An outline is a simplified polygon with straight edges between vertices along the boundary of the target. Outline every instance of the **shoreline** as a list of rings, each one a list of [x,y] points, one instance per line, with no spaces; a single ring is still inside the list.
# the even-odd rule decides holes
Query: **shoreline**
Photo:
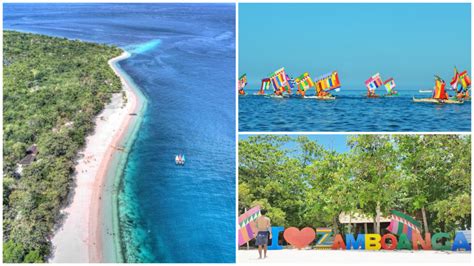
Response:
[[[124,165],[128,156],[129,148],[133,142],[144,111],[146,107],[146,99],[139,89],[117,63],[130,57],[130,53],[123,50],[122,54],[109,60],[108,64],[120,79],[123,89],[118,93],[112,94],[111,100],[95,118],[95,124],[94,131],[87,136],[84,148],[79,152],[73,176],[74,182],[68,204],[61,212],[62,218],[51,240],[53,249],[49,262],[121,262],[123,258],[118,227],[117,194],[116,184],[120,184]],[[123,96],[124,92],[126,96],[126,103]]]
[[[146,99],[138,87],[125,71],[120,68],[119,62],[128,58],[132,55],[125,50],[120,56],[110,59],[108,63],[117,76],[120,78],[123,88],[127,96],[127,106],[130,102],[128,109],[127,116],[108,149],[106,154],[103,159],[103,164],[98,175],[102,176],[96,180],[101,183],[96,186],[101,188],[95,198],[95,204],[91,204],[91,209],[89,227],[90,238],[96,241],[97,245],[89,245],[89,262],[124,262],[119,224],[118,197],[122,180],[123,173],[130,149],[133,144],[137,134],[136,134],[141,122],[143,114],[146,109]],[[136,115],[129,115],[132,113]]]

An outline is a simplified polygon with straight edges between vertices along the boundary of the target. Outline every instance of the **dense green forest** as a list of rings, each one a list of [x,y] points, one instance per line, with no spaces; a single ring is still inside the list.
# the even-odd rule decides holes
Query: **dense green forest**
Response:
[[[109,59],[119,55],[123,52],[118,48],[104,45],[18,32],[4,31],[3,40],[3,133],[3,245],[3,262],[43,262],[50,255],[51,245],[50,241],[55,223],[59,219],[61,207],[64,205],[73,182],[71,177],[77,152],[85,143],[86,135],[94,129],[94,118],[110,100],[111,94],[121,92],[121,83],[107,63]],[[20,175],[17,171],[17,164],[25,155],[27,148],[36,143],[38,153],[33,162],[25,166]]]
[[[350,228],[340,225],[339,214],[363,214],[374,219],[374,233],[381,233],[379,215],[389,215],[391,210],[401,211],[419,219],[425,232],[453,232],[460,229],[469,229],[471,225],[471,139],[469,135],[357,135],[349,136],[347,141],[349,152],[339,153],[324,148],[316,142],[303,136],[297,137],[266,135],[257,135],[239,141],[239,212],[243,213],[245,209],[258,205],[268,210],[268,215],[272,220],[272,224],[281,226],[312,227],[327,226],[338,232],[348,232]]]

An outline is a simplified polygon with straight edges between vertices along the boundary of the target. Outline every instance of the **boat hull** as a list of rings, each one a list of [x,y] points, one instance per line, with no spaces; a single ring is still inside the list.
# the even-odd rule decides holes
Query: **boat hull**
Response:
[[[334,100],[337,98],[334,96],[306,96],[303,98],[308,99],[326,100]]]
[[[431,98],[422,98],[418,99],[414,97],[413,98],[413,102],[431,103],[442,104],[463,104],[464,102],[465,101],[453,100],[449,99],[445,100],[439,100]]]

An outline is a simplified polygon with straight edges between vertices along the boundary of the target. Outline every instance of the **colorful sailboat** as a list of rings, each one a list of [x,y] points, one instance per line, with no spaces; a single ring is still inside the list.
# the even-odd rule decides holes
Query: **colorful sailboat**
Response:
[[[398,92],[395,90],[394,89],[396,86],[395,82],[393,78],[390,78],[384,82],[384,85],[387,91],[386,97],[389,97],[398,95]]]
[[[260,89],[257,93],[257,95],[265,95],[265,91],[270,89],[271,84],[271,80],[269,78],[265,78],[261,80],[261,84]]]
[[[312,87],[314,87],[314,83],[310,76],[306,71],[305,73],[304,73],[296,78],[295,81],[297,87],[297,91],[296,94],[298,94],[302,96],[303,97],[305,97],[306,93],[306,91]]]
[[[380,96],[375,93],[375,90],[383,84],[379,73],[376,73],[367,80],[366,79],[365,84],[367,88],[367,97],[370,98],[377,98]]]
[[[330,100],[332,100],[336,98],[332,95],[331,95],[330,91],[339,91],[341,87],[340,78],[339,80],[338,72],[336,71],[332,71],[334,72],[327,73],[318,77],[315,82],[316,96],[317,99]]]
[[[451,89],[455,91],[456,95],[456,96],[451,99],[462,99],[466,100],[470,99],[469,90],[471,86],[471,81],[469,76],[465,70],[461,73],[458,72],[456,66],[454,69],[454,75],[450,83],[451,87]]]
[[[244,89],[247,84],[247,78],[246,74],[242,74],[244,75],[241,75],[238,81],[238,91],[239,95],[244,95],[246,94]]]
[[[289,95],[291,94],[291,88],[290,79],[288,75],[285,72],[284,68],[283,67],[273,72],[268,75],[270,79],[274,89],[274,95],[278,97],[283,97],[283,96],[285,92]]]
[[[434,103],[445,104],[443,103],[452,104],[462,104],[464,100],[460,100],[456,99],[455,100],[449,99],[449,95],[446,91],[446,85],[445,81],[441,78],[439,76],[435,75],[435,85],[433,89],[433,94],[431,98],[427,98],[417,99],[414,96],[412,101],[417,102]]]

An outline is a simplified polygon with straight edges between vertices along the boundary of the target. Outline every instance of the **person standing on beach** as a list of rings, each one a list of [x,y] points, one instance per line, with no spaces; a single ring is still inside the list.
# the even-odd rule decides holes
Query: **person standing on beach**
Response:
[[[271,231],[271,222],[269,218],[264,215],[268,212],[267,211],[263,209],[259,212],[262,214],[258,217],[256,221],[257,234],[256,239],[256,245],[258,246],[259,258],[260,259],[262,259],[262,248],[264,252],[264,258],[266,258],[267,254],[268,240],[272,238]]]

